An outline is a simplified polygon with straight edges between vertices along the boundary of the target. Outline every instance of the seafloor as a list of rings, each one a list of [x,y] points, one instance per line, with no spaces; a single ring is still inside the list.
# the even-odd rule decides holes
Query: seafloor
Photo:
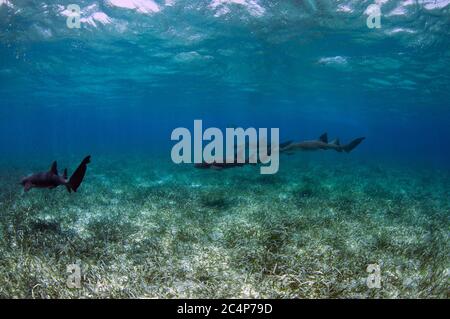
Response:
[[[18,183],[23,174],[48,167],[47,162],[35,159],[32,163],[6,162],[0,166],[0,297],[55,298],[141,297],[145,298],[188,297],[355,298],[377,297],[388,298],[449,298],[450,170],[420,166],[407,166],[370,162],[352,157],[296,156],[282,163],[281,171],[275,176],[261,176],[257,167],[237,168],[223,171],[197,170],[188,165],[176,166],[163,160],[146,157],[124,158],[102,158],[94,156],[84,183],[77,194],[68,194],[63,187],[53,190],[34,189],[25,194]],[[67,288],[67,265],[80,262],[82,271],[81,288]],[[381,272],[381,288],[368,288],[366,267],[370,264],[379,264]],[[77,162],[75,158],[69,163],[72,170]]]

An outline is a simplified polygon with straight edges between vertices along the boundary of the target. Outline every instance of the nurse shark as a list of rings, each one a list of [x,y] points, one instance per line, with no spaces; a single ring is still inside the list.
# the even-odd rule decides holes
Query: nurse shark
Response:
[[[43,188],[52,189],[62,185],[64,185],[69,193],[72,191],[76,192],[83,180],[87,169],[87,166],[90,162],[90,155],[84,158],[75,171],[69,179],[67,179],[67,169],[65,169],[62,175],[58,175],[57,164],[56,160],[53,162],[49,171],[45,172],[36,173],[22,179],[21,184],[24,188],[24,191],[27,192],[32,188]]]
[[[318,140],[314,140],[304,141],[296,143],[291,143],[284,147],[280,147],[280,152],[290,154],[296,151],[305,151],[328,150],[334,150],[338,152],[343,152],[349,153],[365,139],[365,137],[360,137],[355,139],[347,144],[340,144],[339,139],[336,139],[331,142],[328,142],[328,136],[326,132],[320,136]]]

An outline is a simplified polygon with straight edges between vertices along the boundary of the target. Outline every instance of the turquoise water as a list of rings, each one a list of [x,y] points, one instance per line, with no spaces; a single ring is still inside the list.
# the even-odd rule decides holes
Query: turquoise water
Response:
[[[68,1],[51,2],[0,0],[0,297],[80,297],[313,297],[448,298],[450,158],[450,0],[377,1],[381,11],[381,28],[369,29],[366,23],[372,1],[314,1],[214,0],[210,1],[142,0],[77,1],[81,9],[80,29],[66,26]],[[309,141],[327,132],[331,140],[338,136],[343,143],[363,135],[367,139],[349,155],[332,151],[304,152],[281,156],[278,174],[261,176],[258,167],[249,166],[224,170],[198,170],[191,164],[174,165],[170,157],[172,130],[181,126],[192,130],[195,118],[203,120],[204,127],[280,128],[280,140]],[[27,174],[48,170],[54,159],[71,174],[86,154],[93,156],[85,178],[77,194],[68,194],[64,187],[23,191],[18,182]],[[83,268],[81,289],[67,288],[66,266],[79,261]],[[381,266],[381,288],[370,289],[366,284],[368,264]]]

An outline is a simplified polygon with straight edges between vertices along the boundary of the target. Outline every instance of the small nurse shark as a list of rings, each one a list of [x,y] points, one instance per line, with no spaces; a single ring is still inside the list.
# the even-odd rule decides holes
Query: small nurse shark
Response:
[[[67,169],[65,169],[62,175],[58,175],[57,164],[56,160],[53,162],[51,167],[48,172],[44,172],[36,173],[22,179],[21,184],[24,188],[24,191],[27,192],[32,188],[45,188],[52,189],[62,185],[66,186],[67,191],[70,193],[72,191],[76,192],[83,180],[87,169],[87,166],[90,162],[90,155],[84,158],[78,167],[69,179],[67,179]]]
[[[360,137],[355,139],[349,143],[341,145],[339,139],[336,139],[331,142],[328,142],[328,137],[326,132],[320,136],[318,140],[304,141],[296,143],[292,143],[284,147],[280,147],[280,152],[290,154],[297,150],[300,151],[332,150],[339,152],[343,151],[349,153],[365,139],[365,137]]]

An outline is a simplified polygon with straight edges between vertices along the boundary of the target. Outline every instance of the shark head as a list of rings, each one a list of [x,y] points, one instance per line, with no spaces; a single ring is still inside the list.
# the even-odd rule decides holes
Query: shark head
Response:
[[[21,182],[19,183],[24,187],[24,191],[27,192],[33,187],[33,184],[30,179],[30,176],[22,178]]]
[[[29,176],[25,176],[27,177],[23,177],[21,180],[20,185],[25,186],[25,183],[26,185],[29,181]]]

